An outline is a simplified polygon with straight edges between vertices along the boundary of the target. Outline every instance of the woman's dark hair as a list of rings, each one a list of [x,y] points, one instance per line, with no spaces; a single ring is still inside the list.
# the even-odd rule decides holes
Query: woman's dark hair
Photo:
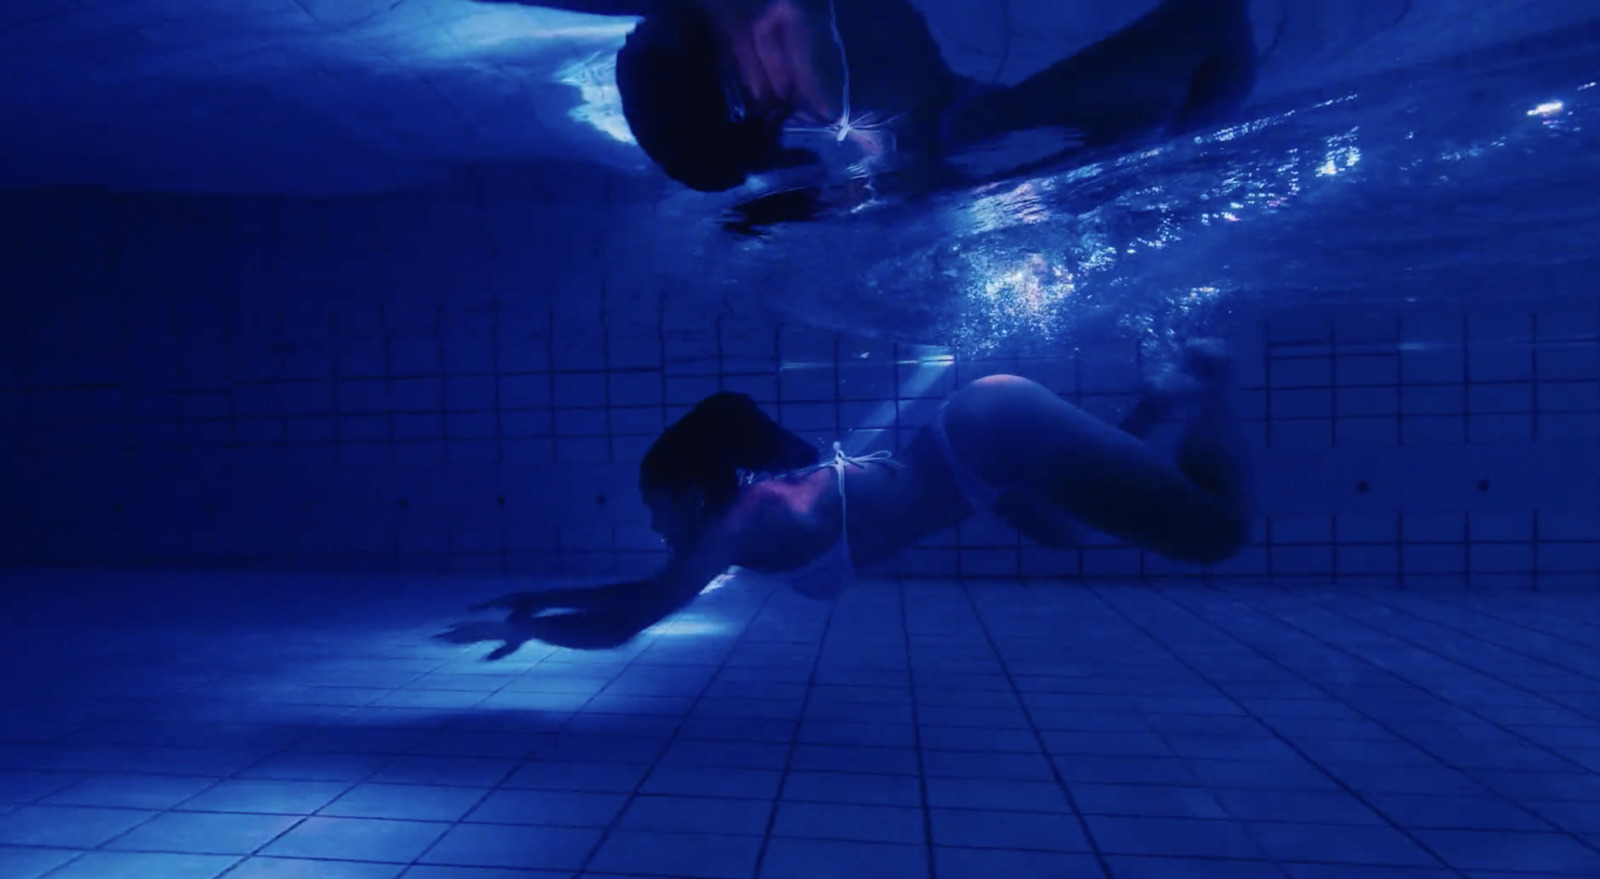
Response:
[[[661,492],[675,497],[695,488],[702,492],[708,513],[719,514],[734,502],[740,490],[739,471],[764,472],[784,472],[816,464],[820,457],[818,448],[778,425],[745,394],[723,391],[706,398],[666,429],[646,453],[640,467],[640,492]]]
[[[810,151],[782,148],[781,121],[755,114],[740,119],[729,107],[724,40],[710,14],[689,3],[643,19],[628,36],[616,59],[616,77],[624,115],[639,146],[670,178],[701,192],[721,192],[742,185],[751,173],[812,163],[817,159]]]

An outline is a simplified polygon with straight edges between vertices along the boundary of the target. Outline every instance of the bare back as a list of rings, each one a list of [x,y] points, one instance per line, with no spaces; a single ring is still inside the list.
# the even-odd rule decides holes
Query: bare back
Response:
[[[785,572],[805,565],[847,537],[852,561],[858,568],[883,563],[927,535],[951,528],[973,513],[954,487],[947,467],[926,431],[921,432],[888,463],[846,464],[841,475],[832,467],[764,480],[748,487],[730,516],[730,527],[737,536],[738,565],[756,570]],[[844,479],[842,498],[838,479]]]

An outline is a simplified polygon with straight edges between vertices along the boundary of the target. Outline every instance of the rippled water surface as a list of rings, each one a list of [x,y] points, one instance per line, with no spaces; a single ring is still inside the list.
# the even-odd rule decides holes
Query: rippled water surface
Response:
[[[1600,246],[1600,46],[1576,36],[1501,49],[1470,60],[1416,69],[1255,110],[1235,127],[1120,157],[1074,162],[914,202],[887,197],[849,214],[778,227],[757,238],[730,235],[703,215],[678,226],[662,256],[664,270],[737,312],[769,311],[790,322],[975,352],[1026,350],[1100,337],[1185,331],[1228,313],[1257,312],[1288,303],[1360,301],[1378,309],[1439,300],[1592,297]],[[683,202],[666,205],[667,214],[703,210]]]

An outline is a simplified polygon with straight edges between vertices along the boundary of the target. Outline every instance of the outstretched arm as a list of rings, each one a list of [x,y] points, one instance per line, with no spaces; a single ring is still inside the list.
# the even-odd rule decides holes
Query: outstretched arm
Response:
[[[596,586],[512,592],[473,606],[472,610],[505,609],[508,613],[508,621],[525,620],[549,611],[583,611],[606,612],[611,609],[635,603],[641,591],[650,588],[653,579],[643,579]]]
[[[493,603],[512,608],[511,619],[525,618],[537,608],[571,610],[525,621],[532,638],[554,645],[576,649],[605,649],[621,646],[646,629],[685,607],[732,564],[732,552],[723,541],[709,540],[691,550],[674,554],[663,571],[650,579],[588,589],[573,589],[526,593]],[[528,603],[517,601],[525,596]]]

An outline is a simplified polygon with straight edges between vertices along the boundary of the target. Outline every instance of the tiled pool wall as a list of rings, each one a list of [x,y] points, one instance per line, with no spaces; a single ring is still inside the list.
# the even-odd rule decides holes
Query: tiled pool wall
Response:
[[[999,370],[1032,376],[1109,418],[1131,402],[1139,351],[1047,360],[958,361],[939,351],[788,328],[728,314],[649,282],[651,253],[605,220],[542,206],[536,193],[491,201],[459,194],[301,202],[282,200],[8,196],[4,212],[29,219],[3,246],[4,325],[0,327],[0,444],[11,471],[0,499],[4,563],[209,566],[450,572],[600,573],[649,567],[660,553],[634,489],[636,461],[665,423],[718,387],[746,391],[808,439],[902,443],[958,382]],[[1259,449],[1263,518],[1255,546],[1214,572],[1243,577],[1358,580],[1420,587],[1588,590],[1600,585],[1600,306],[1502,304],[1491,310],[1446,301],[1331,310],[1276,305],[1228,330],[1242,370],[1249,434]],[[1111,542],[1058,552],[1030,545],[996,523],[979,520],[903,555],[894,574],[974,577],[1207,575]]]

